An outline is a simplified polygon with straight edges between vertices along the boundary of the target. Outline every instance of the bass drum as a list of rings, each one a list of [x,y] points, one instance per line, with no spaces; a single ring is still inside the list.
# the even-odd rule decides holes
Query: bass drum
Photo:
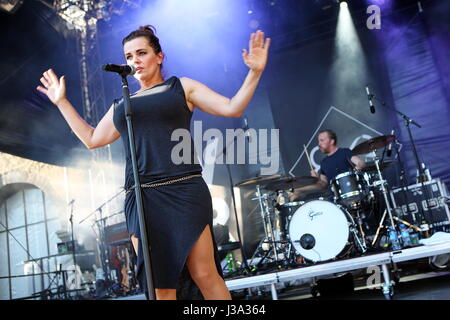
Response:
[[[322,200],[313,200],[299,207],[292,216],[289,223],[289,238],[297,253],[305,258],[314,262],[325,261],[336,258],[344,249],[348,245],[349,237],[349,222],[345,214],[338,206],[331,202]]]

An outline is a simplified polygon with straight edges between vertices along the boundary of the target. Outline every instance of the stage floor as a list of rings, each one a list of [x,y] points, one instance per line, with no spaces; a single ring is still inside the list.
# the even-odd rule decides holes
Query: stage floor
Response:
[[[393,299],[421,299],[425,300],[444,299],[450,299],[450,269],[447,263],[442,268],[432,268],[429,262],[432,257],[444,257],[446,262],[450,251],[450,240],[427,245],[422,245],[395,251],[391,251],[335,261],[321,263],[305,267],[296,268],[289,270],[280,270],[259,275],[244,276],[233,279],[226,279],[226,284],[236,299],[274,299],[313,299],[326,297],[326,291],[331,294],[337,288],[347,288],[347,291],[337,292],[339,299]],[[121,299],[132,300],[145,299],[144,295],[140,297],[122,297]],[[322,289],[314,290],[320,287],[316,285],[320,281],[323,285]],[[352,274],[350,279],[340,276]],[[333,278],[333,281],[319,280]]]
[[[395,291],[394,300],[450,300],[450,269],[438,272],[428,272],[411,276],[401,277],[400,282],[395,285]],[[369,289],[365,286],[358,286],[355,280],[355,290],[352,294],[340,295],[338,300],[386,300],[379,289]],[[279,292],[278,297],[279,300],[318,300],[325,299],[320,297],[314,298],[310,293],[309,287],[301,287],[297,289],[287,290],[283,292]],[[145,300],[145,295],[141,294],[139,295],[115,298],[109,300]],[[270,293],[262,296],[253,296],[250,300],[272,300]],[[329,300],[334,298],[325,298]]]

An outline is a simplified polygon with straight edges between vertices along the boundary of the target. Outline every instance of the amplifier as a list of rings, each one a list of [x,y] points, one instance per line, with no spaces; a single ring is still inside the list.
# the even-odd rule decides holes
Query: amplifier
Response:
[[[425,220],[434,231],[442,231],[446,232],[450,231],[450,215],[449,208],[446,202],[447,192],[446,187],[440,179],[434,179],[423,183],[423,189],[421,183],[414,184],[407,187],[392,189],[390,193],[395,210],[399,218],[417,226],[422,225],[422,216]]]

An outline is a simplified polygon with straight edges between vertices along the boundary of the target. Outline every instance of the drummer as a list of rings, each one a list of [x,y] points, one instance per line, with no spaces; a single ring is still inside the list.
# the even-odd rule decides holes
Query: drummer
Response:
[[[301,188],[295,189],[288,193],[290,201],[306,200],[309,198],[325,198],[332,201],[333,195],[331,190],[329,187],[329,182],[341,173],[351,171],[355,169],[360,170],[366,166],[365,162],[357,156],[352,156],[352,151],[348,148],[339,148],[337,145],[337,137],[335,132],[329,129],[318,132],[318,145],[320,149],[326,156],[321,162],[321,167],[319,171],[311,170],[311,176],[319,178],[318,182],[312,185],[306,186]]]
[[[352,155],[352,151],[348,148],[341,148],[337,146],[337,136],[335,132],[329,129],[321,130],[318,134],[318,145],[322,153],[327,156],[321,161],[319,173],[315,170],[311,170],[311,175],[320,179],[318,183],[322,189],[328,188],[329,182],[335,178],[338,175],[345,172],[352,171],[355,169],[359,171],[363,169],[366,165],[364,161],[360,158],[358,156]]]

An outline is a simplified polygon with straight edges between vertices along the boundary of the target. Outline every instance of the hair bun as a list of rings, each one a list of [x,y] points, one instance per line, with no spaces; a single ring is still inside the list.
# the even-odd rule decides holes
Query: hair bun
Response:
[[[148,32],[152,34],[153,35],[157,34],[156,33],[156,30],[154,26],[150,25],[146,25],[144,26],[140,26],[138,30]]]

